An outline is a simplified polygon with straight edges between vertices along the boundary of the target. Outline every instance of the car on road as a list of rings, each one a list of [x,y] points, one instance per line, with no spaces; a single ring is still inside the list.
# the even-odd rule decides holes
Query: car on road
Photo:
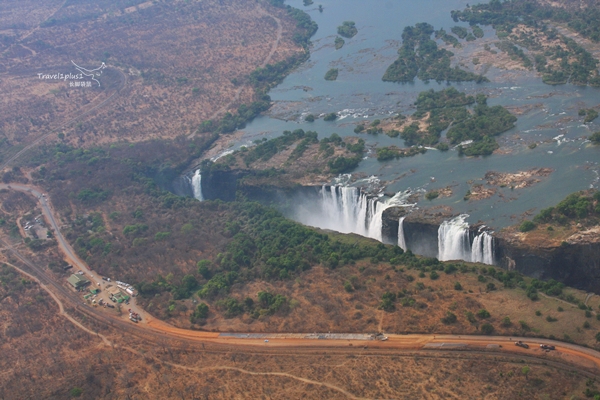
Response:
[[[544,350],[554,350],[556,349],[555,346],[546,344],[540,344],[540,348],[542,348]]]
[[[267,339],[265,339],[264,342],[267,343],[270,341]]]
[[[515,345],[519,347],[521,347],[527,349],[529,348],[529,345],[525,343],[521,342],[523,341],[518,341],[514,343],[516,344]]]

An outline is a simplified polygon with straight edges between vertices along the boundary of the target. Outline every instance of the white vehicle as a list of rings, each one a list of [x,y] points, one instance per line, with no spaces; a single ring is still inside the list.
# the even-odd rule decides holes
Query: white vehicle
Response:
[[[270,341],[267,339],[265,339],[264,342],[267,343]]]

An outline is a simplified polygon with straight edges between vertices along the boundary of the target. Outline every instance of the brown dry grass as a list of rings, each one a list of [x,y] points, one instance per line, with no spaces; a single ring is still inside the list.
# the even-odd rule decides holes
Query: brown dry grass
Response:
[[[206,323],[200,327],[204,330],[249,332],[363,332],[477,334],[482,323],[492,323],[496,334],[508,336],[528,335],[564,338],[565,333],[578,343],[596,346],[594,335],[600,327],[600,323],[594,314],[592,318],[586,318],[583,312],[574,305],[558,299],[542,296],[539,301],[533,302],[527,297],[524,288],[505,289],[500,281],[486,275],[486,282],[478,282],[479,266],[475,272],[446,274],[441,271],[439,279],[431,280],[428,272],[424,278],[419,278],[417,270],[394,271],[389,265],[360,262],[353,266],[346,266],[333,270],[321,267],[315,267],[299,276],[295,281],[271,282],[258,281],[233,287],[230,296],[241,301],[248,296],[257,301],[257,292],[266,290],[293,299],[289,313],[281,315],[267,315],[254,319],[247,314],[228,319],[216,307],[214,301],[206,301],[212,311]],[[404,291],[406,296],[415,300],[414,306],[402,306],[400,298],[395,304],[395,310],[388,312],[379,309],[383,293]],[[176,310],[168,322],[184,328],[190,327],[189,315],[194,306],[189,300],[184,302],[187,311]],[[482,309],[487,309],[492,317],[488,319],[478,319],[474,324],[468,321],[465,313],[469,311],[475,314]],[[352,276],[356,276],[360,286],[351,293],[345,291],[342,284]],[[440,321],[449,310],[458,317],[457,323],[446,325]],[[164,316],[158,298],[147,311]],[[583,301],[587,298],[585,292],[569,289],[574,296]],[[518,321],[524,321],[531,327],[531,331],[522,330]],[[597,312],[598,296],[593,296],[590,303]],[[549,314],[559,319],[549,324],[544,318]],[[509,317],[512,323],[506,327],[501,324],[504,317]],[[460,282],[464,290],[454,290],[455,282]],[[591,329],[582,329],[584,321],[591,323]],[[493,283],[497,289],[488,291],[487,283]],[[542,310],[542,318],[535,315],[535,310]],[[556,311],[560,304],[564,312]]]
[[[113,102],[65,130],[68,142],[80,145],[127,139],[136,141],[159,137],[175,137],[193,132],[202,121],[252,99],[253,91],[243,80],[249,73],[266,62],[277,62],[301,51],[291,40],[296,25],[283,10],[261,3],[236,0],[221,2],[214,0],[198,2],[149,2],[126,11],[109,2],[74,4],[67,2],[46,2],[42,8],[37,1],[21,1],[11,0],[2,5],[8,11],[0,14],[0,27],[24,23],[24,29],[6,31],[15,43],[0,44],[4,57],[0,65],[0,91],[12,94],[3,97],[0,107],[0,129],[13,145],[30,141],[104,99],[116,89],[116,68],[128,77],[127,85]],[[69,88],[65,82],[51,82],[38,79],[37,73],[76,72],[70,60],[93,69],[103,61],[113,70],[113,75],[101,78],[104,87],[87,89]],[[56,25],[40,27],[41,23],[51,17],[60,22]],[[232,79],[236,79],[242,84],[234,85]],[[70,17],[74,22],[62,23]]]
[[[48,295],[35,284],[29,282],[18,295],[7,295],[5,288],[0,288],[1,319],[0,346],[3,355],[0,359],[0,396],[13,399],[38,398],[69,398],[70,389],[81,388],[85,398],[111,399],[132,398],[162,399],[171,398],[227,399],[234,398],[267,398],[278,399],[301,398],[324,399],[367,398],[426,398],[430,399],[455,398],[567,398],[584,392],[586,378],[565,368],[545,365],[540,361],[529,359],[524,365],[518,357],[466,353],[422,352],[375,352],[352,348],[329,352],[288,349],[284,352],[239,348],[191,346],[174,343],[146,343],[114,329],[100,326],[95,327],[120,346],[114,348],[103,346],[101,340],[79,329],[56,314],[57,308]],[[520,371],[525,364],[532,369],[526,379]],[[95,322],[84,319],[84,324],[93,326]]]

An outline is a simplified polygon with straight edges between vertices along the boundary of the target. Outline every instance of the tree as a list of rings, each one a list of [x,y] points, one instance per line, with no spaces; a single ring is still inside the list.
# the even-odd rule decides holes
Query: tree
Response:
[[[459,290],[459,291],[463,289],[461,284],[459,283],[461,282],[455,282],[454,287],[455,290]]]
[[[494,331],[494,327],[491,324],[487,323],[483,323],[480,328],[482,333],[488,335],[489,335]]]
[[[211,275],[211,271],[210,273],[209,267],[212,263],[208,260],[199,260],[197,264],[198,268],[198,272],[202,277],[206,279],[210,279]]]
[[[507,316],[508,317],[504,317],[501,323],[502,326],[504,327],[508,327],[512,325],[512,323],[509,317]]]
[[[440,320],[445,324],[452,324],[456,322],[457,320],[457,318],[455,314],[449,311],[445,314],[447,315]]]
[[[209,308],[207,304],[203,303],[199,303],[193,313],[190,317],[190,322],[195,323],[199,321],[197,320],[202,320],[207,318],[209,312]]]
[[[477,316],[482,319],[490,318],[491,315],[490,314],[487,310],[483,309],[482,309],[477,312]]]
[[[536,226],[534,222],[530,221],[525,221],[519,226],[519,230],[522,232],[527,232],[533,230]]]

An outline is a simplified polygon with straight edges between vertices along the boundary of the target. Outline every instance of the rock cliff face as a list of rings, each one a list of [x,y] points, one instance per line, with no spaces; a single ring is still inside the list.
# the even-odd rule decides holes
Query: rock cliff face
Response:
[[[398,231],[400,218],[404,216],[403,225],[404,239],[407,246],[413,253],[429,257],[437,257],[438,253],[438,229],[440,224],[445,220],[450,218],[452,215],[444,212],[428,213],[421,210],[408,213],[405,207],[390,207],[384,211],[382,218],[383,234],[384,242],[391,244],[398,244]]]
[[[506,235],[495,235],[494,244],[495,261],[497,265],[508,270],[513,270],[538,279],[555,279],[575,288],[591,291],[600,294],[600,240],[571,241],[567,244],[551,247],[536,247],[527,245],[514,236]],[[239,180],[249,173],[246,171],[215,171],[202,177],[203,193],[206,199],[220,199],[226,201],[234,200],[237,191],[241,191],[248,199],[275,206],[288,216],[293,217],[298,200],[306,201],[317,200],[320,187],[312,186],[299,186],[286,188],[242,185]],[[441,223],[446,220],[451,219],[453,215],[447,210],[436,212],[421,210],[407,213],[406,207],[390,207],[382,213],[382,235],[384,243],[398,245],[398,236],[399,220],[404,216],[403,225],[404,239],[408,248],[416,254],[431,257],[438,257],[438,230]],[[177,182],[177,194],[189,195],[189,191],[182,182]],[[471,240],[477,234],[479,226],[469,227]]]
[[[502,237],[497,237],[497,251],[499,266],[511,270],[515,270],[529,276],[544,280],[554,279],[576,288],[593,292],[600,294],[600,242],[574,242],[558,246],[546,247],[538,247],[528,246],[520,242]]]

